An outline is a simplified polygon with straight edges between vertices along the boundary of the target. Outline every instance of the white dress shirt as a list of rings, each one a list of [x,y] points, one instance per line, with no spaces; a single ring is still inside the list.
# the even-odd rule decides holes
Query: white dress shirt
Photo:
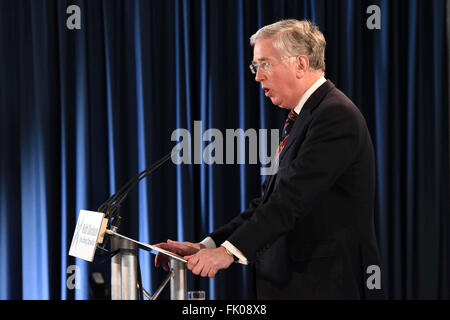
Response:
[[[323,76],[320,78],[315,82],[313,84],[309,89],[305,91],[305,92],[302,96],[294,109],[294,111],[298,114],[299,114],[302,108],[305,103],[309,98],[322,84],[326,82],[326,80],[324,76]]]

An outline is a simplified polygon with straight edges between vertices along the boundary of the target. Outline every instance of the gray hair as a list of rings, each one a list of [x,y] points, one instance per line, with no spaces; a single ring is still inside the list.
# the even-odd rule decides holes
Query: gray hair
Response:
[[[324,36],[314,24],[307,20],[300,21],[293,19],[283,20],[263,27],[250,37],[250,43],[253,47],[256,42],[263,39],[274,38],[273,45],[275,49],[277,49],[280,55],[288,57],[291,56],[306,55],[309,60],[310,68],[317,70],[321,70],[325,73],[325,52],[326,42]]]

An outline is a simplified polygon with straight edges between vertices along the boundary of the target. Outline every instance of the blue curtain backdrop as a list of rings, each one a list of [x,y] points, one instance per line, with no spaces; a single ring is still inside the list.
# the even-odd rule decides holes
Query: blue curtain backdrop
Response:
[[[310,19],[318,25],[327,39],[326,76],[355,102],[366,117],[375,145],[377,165],[376,227],[383,261],[382,272],[389,297],[397,299],[449,298],[450,242],[449,203],[448,48],[446,42],[446,1],[320,0],[265,1],[261,0],[195,1],[164,0],[140,1],[93,0],[87,1],[0,0],[0,299],[90,299],[89,276],[94,271],[102,271],[108,283],[109,264],[90,264],[67,256],[79,209],[94,210],[132,176],[146,168],[172,149],[171,133],[178,128],[190,130],[194,144],[194,121],[201,120],[203,131],[210,128],[224,129],[279,128],[287,114],[266,100],[248,69],[253,54],[248,38],[260,27],[283,18]],[[170,162],[133,190],[122,209],[121,233],[148,243],[156,243],[169,239],[200,241],[208,233],[241,212],[249,201],[261,192],[260,165],[175,165]],[[251,268],[234,265],[211,280],[188,276],[189,289],[206,289],[208,299],[253,299]],[[153,267],[154,257],[141,251],[140,258],[144,287],[152,293],[166,275]],[[68,30],[66,8],[74,3],[81,8],[81,30]],[[381,8],[381,30],[368,30],[366,8],[373,3]],[[77,265],[80,271],[80,289],[67,288],[67,267]],[[167,288],[161,298],[169,298]]]

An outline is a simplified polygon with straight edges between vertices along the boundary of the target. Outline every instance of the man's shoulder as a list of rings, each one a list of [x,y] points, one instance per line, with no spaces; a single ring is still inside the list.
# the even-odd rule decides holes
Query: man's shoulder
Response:
[[[350,115],[359,115],[361,114],[359,109],[353,101],[344,93],[336,87],[333,87],[323,98],[315,109],[314,112],[321,113],[327,111],[333,111],[347,113]]]
[[[326,94],[317,106],[317,107],[312,110],[312,118],[318,121],[329,119],[331,122],[333,118],[334,119],[340,121],[350,121],[351,123],[358,124],[358,126],[365,126],[366,124],[365,118],[355,103],[340,90],[335,87]]]
[[[322,100],[321,105],[323,107],[328,107],[335,106],[344,108],[349,107],[354,108],[358,108],[355,104],[346,94],[336,87],[334,87],[330,90],[329,90]]]
[[[334,83],[329,80],[327,80],[314,92],[305,104],[304,108],[311,110],[313,114],[318,109],[323,109],[335,107],[345,108],[346,107],[356,107],[356,106],[351,99],[347,97],[344,93],[335,86]]]

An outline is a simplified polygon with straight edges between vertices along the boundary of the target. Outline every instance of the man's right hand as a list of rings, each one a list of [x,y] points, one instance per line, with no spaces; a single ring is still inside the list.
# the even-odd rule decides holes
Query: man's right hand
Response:
[[[181,256],[185,256],[192,255],[196,253],[205,247],[202,243],[181,242],[173,241],[169,239],[166,243],[160,243],[153,246],[175,253]],[[157,253],[155,260],[155,267],[162,267],[165,271],[169,271],[169,266],[170,258],[162,253]]]

